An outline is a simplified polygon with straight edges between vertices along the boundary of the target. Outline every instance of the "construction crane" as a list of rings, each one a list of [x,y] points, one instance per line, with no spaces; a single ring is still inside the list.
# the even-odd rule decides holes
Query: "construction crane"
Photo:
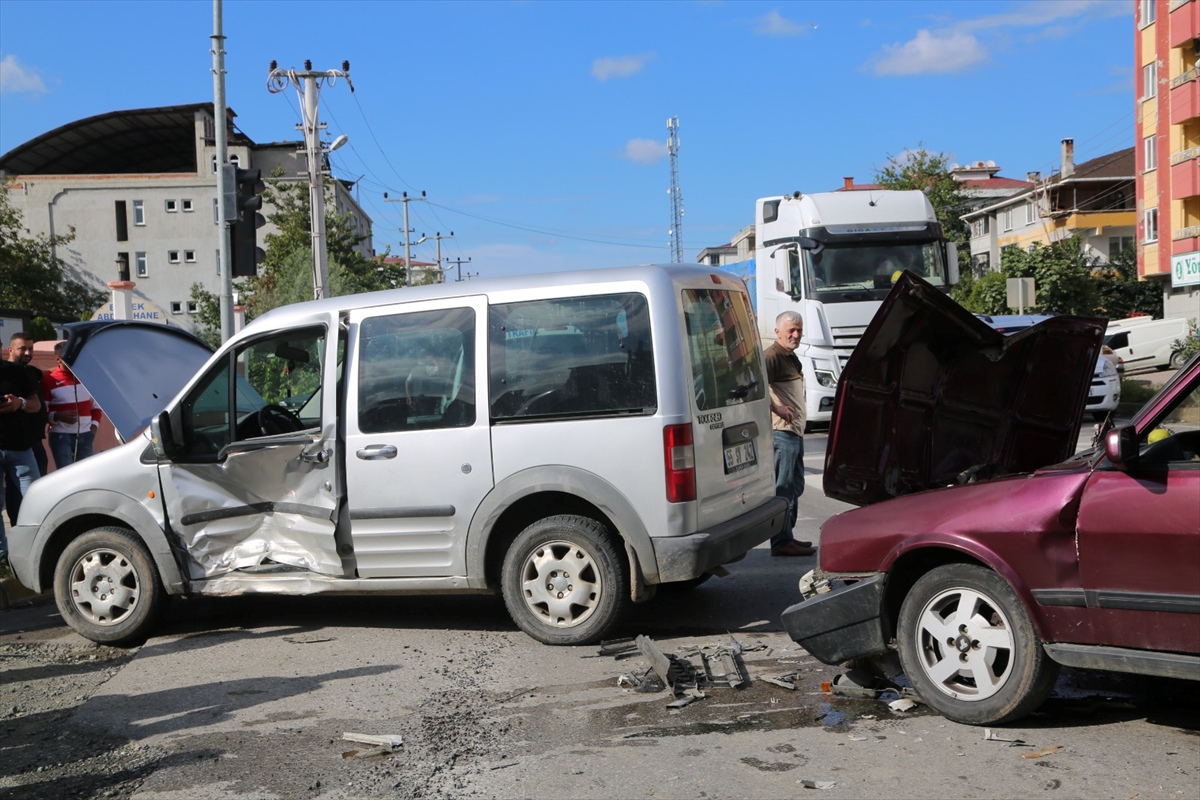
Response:
[[[670,237],[671,257],[672,263],[682,263],[684,259],[683,254],[682,231],[683,203],[679,179],[678,161],[679,141],[678,135],[679,121],[677,117],[670,117],[667,122],[669,134],[667,143],[670,159],[670,187],[669,192],[671,200],[671,222]]]

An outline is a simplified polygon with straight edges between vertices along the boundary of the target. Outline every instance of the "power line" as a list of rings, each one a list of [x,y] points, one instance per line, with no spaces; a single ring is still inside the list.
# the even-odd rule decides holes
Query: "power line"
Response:
[[[429,206],[440,208],[449,212],[505,227],[546,235],[598,244],[659,250],[663,249],[661,245],[638,244],[634,243],[577,236],[563,232],[520,225],[463,211],[443,205],[430,202]]]

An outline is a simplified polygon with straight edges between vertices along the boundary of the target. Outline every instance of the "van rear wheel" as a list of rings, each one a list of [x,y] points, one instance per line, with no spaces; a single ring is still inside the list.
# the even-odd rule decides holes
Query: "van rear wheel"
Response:
[[[129,530],[117,527],[102,527],[91,530],[69,543],[57,561],[53,582],[56,604],[65,621],[82,636],[95,642],[112,645],[135,644],[145,639],[165,600],[165,591],[151,556],[140,540]]]
[[[628,569],[616,549],[607,528],[596,520],[575,515],[557,515],[537,521],[520,533],[506,553],[502,570],[502,594],[511,617],[521,629],[538,641],[554,645],[574,645],[596,643],[617,623],[630,601]]]

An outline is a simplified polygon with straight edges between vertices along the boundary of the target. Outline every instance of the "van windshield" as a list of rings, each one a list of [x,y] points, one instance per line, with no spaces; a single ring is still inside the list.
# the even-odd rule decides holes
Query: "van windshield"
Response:
[[[761,350],[748,298],[744,292],[719,289],[685,289],[683,293],[684,315],[694,394],[698,410],[713,409],[760,399],[765,396],[765,387],[760,370]]]

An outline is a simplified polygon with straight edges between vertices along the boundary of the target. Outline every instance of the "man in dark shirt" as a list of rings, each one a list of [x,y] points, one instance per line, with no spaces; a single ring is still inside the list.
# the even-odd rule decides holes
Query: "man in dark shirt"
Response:
[[[772,420],[776,477],[776,495],[788,500],[788,512],[784,528],[771,538],[771,551],[773,556],[810,556],[816,551],[811,542],[794,540],[793,530],[798,514],[798,499],[804,490],[803,435],[806,419],[805,385],[801,364],[795,354],[802,336],[803,318],[796,311],[785,311],[776,318],[776,341],[765,350],[765,356]]]
[[[40,387],[42,379],[42,371],[31,364],[33,356],[33,339],[29,334],[22,331],[13,334],[9,342],[8,361],[23,366],[35,382],[35,387]],[[39,393],[42,407],[39,411],[26,417],[26,421],[31,427],[34,441],[31,446],[40,475],[45,475],[48,470],[47,452],[44,443],[48,421],[47,404]],[[15,525],[22,497],[22,492],[16,479],[4,483],[4,504],[10,524]]]
[[[27,417],[42,409],[37,389],[24,366],[0,359],[0,464],[5,482],[15,481],[24,495],[32,481],[41,476],[32,451],[33,435]],[[0,554],[7,555],[7,535],[0,531]],[[0,493],[1,502],[4,493]]]

